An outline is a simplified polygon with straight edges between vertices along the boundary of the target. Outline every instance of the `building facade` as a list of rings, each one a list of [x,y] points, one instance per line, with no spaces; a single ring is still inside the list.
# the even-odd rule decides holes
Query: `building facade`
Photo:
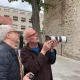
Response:
[[[13,18],[12,19],[12,24],[15,29],[19,31],[23,31],[22,32],[27,28],[32,27],[31,19],[32,13],[31,11],[22,10],[20,9],[12,8],[4,6],[0,6],[0,16],[9,17]],[[40,26],[42,32],[43,24],[43,14],[40,14]]]

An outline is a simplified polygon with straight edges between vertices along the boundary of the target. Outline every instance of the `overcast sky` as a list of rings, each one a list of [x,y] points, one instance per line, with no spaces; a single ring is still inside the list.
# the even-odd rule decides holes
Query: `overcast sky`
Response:
[[[9,3],[8,0],[0,0],[0,6],[3,6],[1,5],[6,6],[15,8],[19,8],[20,9],[32,11],[31,4],[30,6],[27,2],[23,2],[22,4],[21,0],[18,0],[20,1],[16,2],[17,1]]]

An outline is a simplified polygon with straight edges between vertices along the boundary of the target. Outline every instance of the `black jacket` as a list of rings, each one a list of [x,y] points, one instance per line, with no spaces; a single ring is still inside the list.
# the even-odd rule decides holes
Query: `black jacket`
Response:
[[[20,68],[17,55],[15,50],[7,44],[3,42],[0,44],[0,80],[20,80]]]
[[[28,72],[33,72],[35,76],[34,80],[53,80],[52,77],[51,63],[52,64],[54,64],[56,60],[56,50],[54,50],[55,56],[51,56],[50,53],[51,52],[47,52],[45,56],[42,54],[40,52],[42,48],[42,44],[39,44],[39,50],[40,48],[39,53],[38,55],[35,51],[31,50],[31,49],[28,45],[28,43],[21,51],[21,59],[24,66],[24,70],[25,68],[24,73],[26,74]]]

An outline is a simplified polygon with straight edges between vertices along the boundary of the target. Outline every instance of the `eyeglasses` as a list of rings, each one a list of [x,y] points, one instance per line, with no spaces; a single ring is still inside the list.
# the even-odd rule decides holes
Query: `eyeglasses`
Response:
[[[17,34],[19,34],[19,31],[10,31],[7,33],[12,33],[13,32]]]
[[[27,37],[28,38],[37,34],[39,33],[36,32]]]

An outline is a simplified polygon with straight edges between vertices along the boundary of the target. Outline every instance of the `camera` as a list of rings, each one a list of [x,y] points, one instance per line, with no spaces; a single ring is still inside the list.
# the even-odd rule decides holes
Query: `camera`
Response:
[[[65,42],[66,44],[67,40],[67,37],[65,36],[53,36],[45,35],[45,41],[52,40],[56,40],[60,42]]]
[[[32,74],[30,74],[29,77],[30,80],[33,80],[34,79],[34,75]]]

